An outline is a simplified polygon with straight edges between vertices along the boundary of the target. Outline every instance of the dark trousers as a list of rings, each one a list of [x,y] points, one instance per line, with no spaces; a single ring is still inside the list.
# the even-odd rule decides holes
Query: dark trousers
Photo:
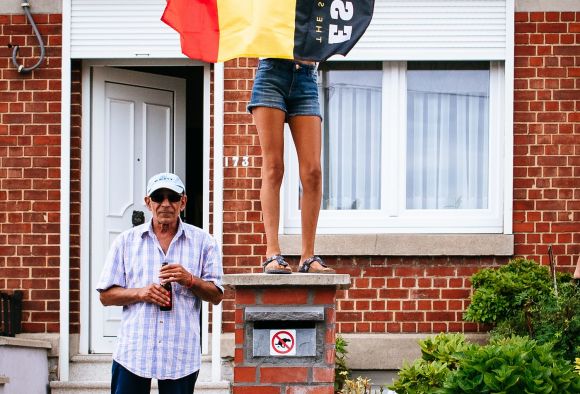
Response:
[[[111,394],[149,394],[151,386],[151,378],[144,378],[134,374],[115,361],[113,359],[112,371]],[[160,394],[193,394],[195,385],[199,372],[197,371],[182,378],[174,380],[158,380]]]

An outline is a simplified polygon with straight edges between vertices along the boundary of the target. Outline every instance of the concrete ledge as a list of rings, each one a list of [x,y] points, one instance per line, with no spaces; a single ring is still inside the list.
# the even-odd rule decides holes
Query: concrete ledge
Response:
[[[34,14],[49,13],[62,13],[62,1],[48,0],[31,0],[30,3],[30,11],[34,17]],[[0,2],[0,14],[23,14],[23,10],[20,5],[22,1],[8,1],[4,0]]]
[[[548,12],[552,11],[559,12],[567,12],[580,11],[580,2],[577,0],[560,0],[556,1],[552,0],[515,0],[515,8],[516,12]]]
[[[11,337],[0,337],[0,346],[22,347],[31,348],[40,348],[51,349],[51,344],[47,341],[31,339],[27,338]]]
[[[344,235],[317,235],[315,247],[316,253],[323,256],[512,256],[514,252],[514,236],[501,234],[346,234]],[[300,235],[279,235],[280,243],[283,254],[293,256],[300,256]]]
[[[324,321],[324,307],[310,306],[285,306],[274,307],[270,306],[266,307],[262,306],[249,306],[245,308],[245,320],[248,321]]]
[[[8,377],[1,375],[0,376],[0,385],[4,385],[10,382],[10,379]]]
[[[350,276],[346,274],[310,274],[295,273],[291,274],[232,274],[224,275],[223,280],[223,286],[230,288],[242,287],[275,286],[305,286],[309,287],[322,286],[335,286],[339,289],[348,289],[350,286]]]
[[[339,334],[347,341],[347,366],[351,369],[380,370],[393,370],[400,369],[404,362],[411,362],[420,357],[421,353],[418,341],[429,337],[433,337],[438,334],[435,333],[431,334]],[[486,343],[488,339],[488,334],[466,334],[467,339],[472,342],[479,343]]]
[[[51,346],[49,353],[48,352],[49,357],[59,357],[58,349],[59,351],[59,334],[55,333],[22,333],[16,335],[16,338],[22,339],[33,340],[37,340],[41,341],[48,342]],[[72,334],[71,336],[71,343],[72,341]]]

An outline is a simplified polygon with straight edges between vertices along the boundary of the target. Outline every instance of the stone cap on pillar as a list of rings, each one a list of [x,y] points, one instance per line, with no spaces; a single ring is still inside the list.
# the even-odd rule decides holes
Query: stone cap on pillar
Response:
[[[350,279],[350,275],[346,274],[313,274],[303,273],[281,274],[267,274],[262,273],[258,274],[225,274],[221,283],[226,287],[232,289],[244,287],[267,287],[271,286],[282,287],[303,286],[310,287],[316,287],[329,286],[344,290],[350,288],[351,284]]]

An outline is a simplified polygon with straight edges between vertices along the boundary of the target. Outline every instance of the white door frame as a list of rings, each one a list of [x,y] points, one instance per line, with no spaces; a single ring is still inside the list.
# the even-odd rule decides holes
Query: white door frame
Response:
[[[184,59],[135,59],[123,60],[115,59],[113,60],[103,60],[83,61],[82,74],[82,113],[81,136],[81,191],[80,246],[81,250],[80,259],[80,330],[78,348],[78,354],[88,354],[90,337],[89,333],[90,321],[90,292],[95,290],[90,287],[90,198],[91,176],[91,109],[92,105],[91,78],[91,71],[93,67],[148,66],[204,66],[203,136],[203,228],[209,231],[209,185],[210,121],[210,64]],[[76,353],[75,349],[71,349],[72,354]]]

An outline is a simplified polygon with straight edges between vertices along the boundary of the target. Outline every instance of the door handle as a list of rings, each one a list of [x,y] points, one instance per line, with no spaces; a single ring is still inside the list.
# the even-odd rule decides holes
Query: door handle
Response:
[[[137,226],[143,224],[145,221],[144,211],[133,210],[132,215],[132,224],[133,226]]]

